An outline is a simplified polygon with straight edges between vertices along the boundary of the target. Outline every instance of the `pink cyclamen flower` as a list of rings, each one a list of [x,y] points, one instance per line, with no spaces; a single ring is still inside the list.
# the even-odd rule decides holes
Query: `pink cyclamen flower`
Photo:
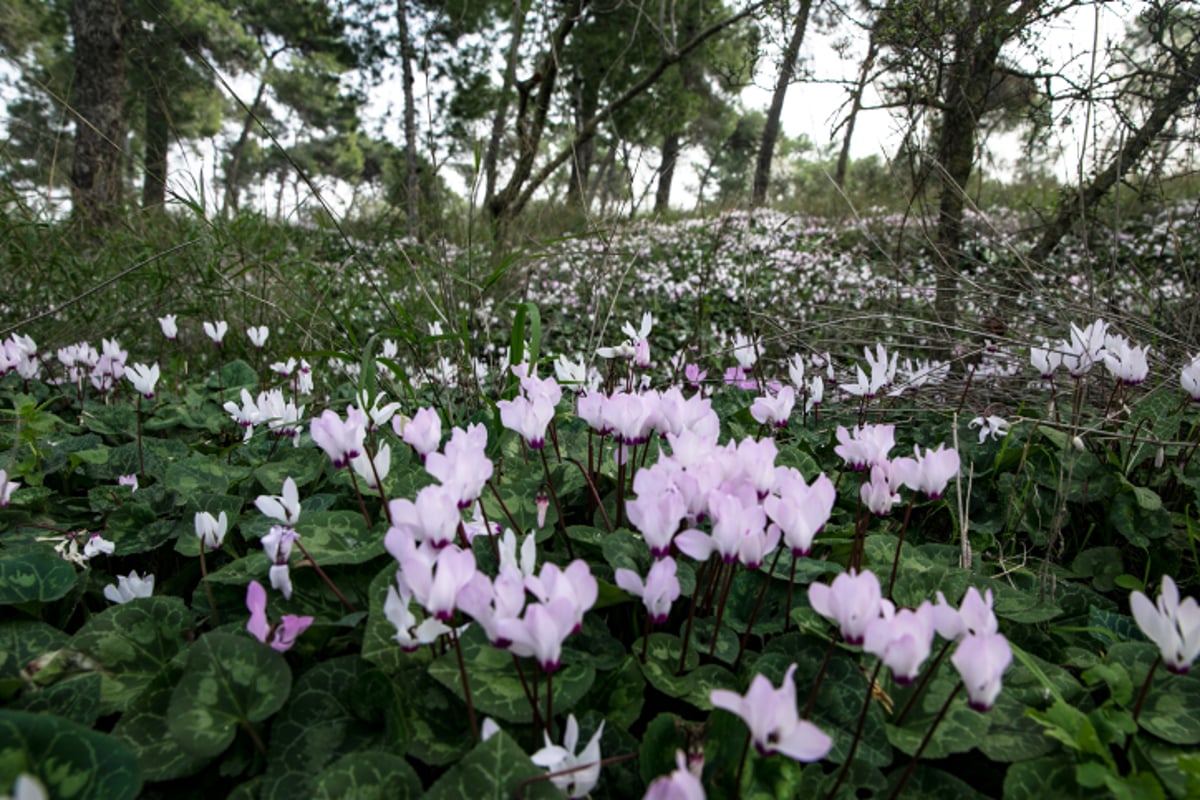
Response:
[[[745,696],[729,690],[717,689],[710,692],[710,701],[714,707],[724,709],[741,717],[748,727],[755,747],[760,755],[768,756],[778,752],[801,762],[815,762],[827,755],[832,746],[832,739],[811,722],[799,718],[794,677],[797,665],[793,663],[787,670],[780,688],[775,690],[768,678],[760,674],[756,674]]]
[[[906,482],[912,490],[922,492],[930,499],[937,499],[942,496],[950,480],[958,474],[960,466],[960,458],[958,452],[953,448],[946,450],[943,442],[936,451],[927,449],[922,456],[919,446],[913,445],[917,468]]]
[[[617,586],[629,593],[642,598],[652,623],[661,625],[667,621],[672,603],[680,596],[681,589],[677,574],[677,565],[673,558],[655,560],[648,573],[644,583],[639,575],[631,570],[620,568],[615,571],[615,579]]]
[[[280,652],[290,649],[299,635],[303,633],[312,623],[315,618],[308,616],[284,615],[276,626],[272,626],[267,619],[266,610],[267,597],[264,587],[257,581],[251,581],[247,588],[246,605],[251,614],[245,628],[261,642]]]
[[[863,644],[864,651],[876,655],[889,667],[897,684],[908,685],[914,681],[922,665],[930,655],[934,631],[933,606],[926,600],[915,610],[905,608],[894,612],[889,604],[883,607],[883,615],[868,623]]]
[[[831,480],[822,472],[811,485],[806,484],[802,475],[799,471],[789,467],[777,467],[776,472],[776,485],[773,493],[763,500],[763,507],[767,514],[781,530],[784,542],[796,558],[810,555],[813,541],[827,523],[836,500],[836,490]]]
[[[968,692],[969,705],[975,710],[983,712],[990,710],[1001,690],[1002,675],[1012,661],[1012,649],[1003,635],[995,634],[972,635],[965,637],[959,644],[951,658],[952,662],[958,671]]]
[[[593,607],[598,597],[599,586],[587,562],[581,559],[575,559],[564,570],[551,562],[543,563],[540,573],[525,578],[525,588],[543,603],[551,603],[558,599],[566,599],[570,604],[574,614],[572,632],[581,631],[583,615]]]
[[[998,622],[992,610],[993,596],[991,589],[987,589],[983,595],[974,587],[968,587],[958,610],[948,603],[942,592],[936,592],[936,603],[933,607],[933,619],[937,633],[948,641],[959,640],[969,635],[990,635],[998,632]]]
[[[486,457],[487,431],[482,424],[474,424],[465,429],[454,428],[443,452],[431,452],[425,460],[426,471],[435,477],[457,497],[457,504],[460,509],[468,508],[476,501],[493,473],[493,463]]]
[[[1156,604],[1152,604],[1142,592],[1133,592],[1130,599],[1131,610],[1140,628],[1147,637],[1158,646],[1165,665],[1170,672],[1177,674],[1185,674],[1200,653],[1200,607],[1194,597],[1188,597],[1181,602],[1177,586],[1169,575],[1163,575],[1162,588]]]
[[[345,422],[334,410],[326,409],[319,418],[313,419],[310,425],[310,431],[313,441],[329,455],[336,470],[347,467],[351,460],[363,452],[365,436],[365,416],[352,409]]]
[[[883,599],[878,578],[870,570],[859,573],[852,569],[848,572],[839,574],[830,585],[814,583],[809,586],[808,594],[811,606],[821,615],[839,624],[841,634],[848,644],[857,645],[863,643],[867,626],[881,615],[885,603],[891,605],[889,601]]]
[[[475,554],[468,550],[463,550],[454,545],[448,545],[435,552],[427,541],[419,547],[409,550],[400,561],[403,578],[411,589],[414,596],[429,613],[438,619],[447,622],[451,620],[457,605],[457,597],[460,590],[470,582],[476,572]]]
[[[700,779],[689,770],[686,757],[682,751],[677,751],[676,756],[677,768],[668,775],[661,775],[650,784],[642,800],[705,800],[706,794]]]
[[[626,512],[629,520],[641,533],[654,558],[661,559],[669,555],[672,541],[687,510],[686,499],[671,480],[666,470],[658,465],[638,470],[634,480],[634,488],[639,496],[626,502]]]
[[[495,631],[498,638],[509,642],[509,649],[518,656],[535,658],[544,673],[552,673],[560,668],[563,641],[575,630],[576,611],[572,601],[564,596],[547,602],[530,604],[521,619],[511,618],[502,619],[496,623]]]
[[[130,473],[132,474],[118,476],[118,486],[128,486],[131,490],[131,494],[138,490],[139,486],[138,475]]]
[[[395,531],[411,535],[416,542],[429,541],[433,548],[440,550],[452,541],[457,533],[461,518],[455,496],[451,489],[441,485],[429,485],[418,491],[415,501],[401,498],[390,501],[389,508],[392,526],[387,535],[387,541],[393,539]]]
[[[896,490],[899,485],[901,477],[901,470],[890,469],[887,465],[876,464],[870,468],[870,479],[862,484],[860,488],[860,496],[864,506],[873,514],[880,516],[885,516],[889,514],[893,506],[900,502],[900,497]]]
[[[436,451],[440,445],[442,432],[440,416],[435,408],[427,407],[418,410],[412,418],[407,420],[399,416],[393,416],[392,423],[394,431],[419,454],[423,463],[428,454]]]
[[[848,430],[842,425],[837,428],[836,435],[839,445],[835,447],[835,451],[852,469],[861,470],[886,461],[889,453],[895,443],[895,425],[865,425]]]
[[[524,438],[531,449],[537,450],[544,447],[546,430],[554,415],[554,406],[545,397],[538,397],[531,400],[519,395],[511,401],[503,400],[496,402],[500,411],[501,421],[504,427],[519,434]]]
[[[791,386],[785,386],[775,395],[762,395],[754,400],[750,409],[751,416],[762,425],[770,424],[780,428],[786,427],[795,403],[795,389]]]

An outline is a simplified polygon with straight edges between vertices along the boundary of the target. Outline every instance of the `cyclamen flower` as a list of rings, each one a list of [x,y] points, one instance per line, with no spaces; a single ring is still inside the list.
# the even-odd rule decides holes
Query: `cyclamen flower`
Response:
[[[509,650],[518,656],[534,658],[544,673],[552,673],[560,668],[563,641],[576,629],[576,607],[570,598],[563,596],[544,602],[529,604],[521,619],[509,618],[498,621],[495,626],[495,633],[498,639],[509,642]]]
[[[340,416],[332,410],[326,409],[319,418],[313,419],[310,425],[310,431],[313,441],[329,455],[336,470],[347,467],[352,459],[356,457],[363,451],[365,436],[365,416],[351,406],[347,414],[347,419],[344,423]]]
[[[689,771],[686,757],[682,751],[677,751],[676,756],[677,768],[668,775],[661,775],[650,784],[642,800],[705,800],[706,794],[700,779]]]
[[[673,558],[655,560],[648,573],[644,583],[639,575],[631,570],[620,568],[615,571],[615,581],[617,586],[629,593],[642,598],[652,623],[661,625],[667,621],[672,603],[680,596],[681,588],[677,576],[677,565]]]
[[[896,491],[900,482],[901,475],[899,470],[891,469],[884,465],[877,464],[871,467],[869,480],[864,482],[860,488],[860,497],[865,507],[874,515],[883,516],[890,514],[892,507],[901,501],[900,495]]]
[[[772,424],[776,427],[781,428],[786,427],[795,402],[795,389],[790,386],[784,386],[775,396],[763,395],[754,400],[750,409],[751,416],[762,425]]]
[[[959,644],[951,658],[952,662],[958,671],[968,692],[969,705],[977,711],[984,712],[990,710],[1001,690],[1002,676],[1012,660],[1011,648],[1003,634],[968,635]]]
[[[203,324],[203,329],[205,333],[217,346],[221,345],[225,334],[228,330],[228,324],[224,321],[211,322],[205,321]]]
[[[269,335],[269,328],[266,326],[248,327],[246,334],[256,348],[260,350],[264,347],[266,341]]]
[[[1032,366],[1037,369],[1043,379],[1051,379],[1055,371],[1062,362],[1062,354],[1051,348],[1047,342],[1043,341],[1041,347],[1031,347],[1030,358]]]
[[[979,443],[983,444],[986,439],[990,437],[994,439],[998,437],[1003,437],[1008,434],[1010,423],[1006,420],[998,416],[993,415],[986,417],[977,417],[972,419],[968,424],[969,429],[979,428]]]
[[[418,624],[417,620],[410,610],[411,595],[399,593],[395,585],[390,585],[384,605],[384,615],[397,630],[394,638],[405,652],[415,652],[420,646],[434,642],[440,635],[451,632],[451,628],[433,616],[428,617]]]
[[[869,623],[866,630],[863,645],[864,651],[878,656],[891,670],[895,681],[900,685],[909,685],[914,681],[922,665],[930,655],[934,631],[933,607],[926,600],[915,610],[905,608],[894,612],[889,604],[883,607],[883,615]]]
[[[572,713],[568,718],[561,746],[552,743],[548,734],[543,733],[545,746],[529,757],[533,763],[546,769],[551,773],[561,772],[586,765],[591,765],[551,777],[550,781],[569,798],[586,797],[598,783],[601,769],[601,758],[600,741],[605,723],[603,719],[584,749],[576,754],[580,726]]]
[[[215,550],[221,547],[227,531],[228,523],[227,513],[222,510],[216,518],[209,512],[205,511],[196,513],[194,517],[194,524],[196,536],[200,539],[201,546],[208,550]]]
[[[1200,354],[1191,357],[1190,363],[1181,370],[1180,379],[1181,386],[1195,402],[1200,402]]]
[[[395,537],[401,535],[410,536],[417,543],[428,541],[434,549],[441,549],[454,539],[461,520],[459,509],[453,491],[445,486],[435,484],[423,487],[417,494],[414,502],[402,497],[388,502],[392,525],[385,539],[386,546],[399,559]]]
[[[153,399],[156,384],[160,376],[158,364],[148,366],[144,364],[138,363],[127,368],[125,376],[133,385],[135,389],[147,399]]]
[[[84,560],[89,560],[100,554],[111,555],[115,550],[115,546],[113,542],[105,539],[99,534],[92,534],[84,546],[83,555]]]
[[[914,454],[916,462],[916,468],[905,482],[914,491],[920,491],[932,500],[940,498],[950,480],[957,475],[960,467],[960,456],[954,448],[946,450],[943,442],[936,450],[927,449],[923,456],[918,445],[914,445]]]
[[[937,602],[933,606],[933,621],[938,634],[948,641],[960,640],[969,635],[990,635],[998,632],[998,622],[992,610],[993,596],[991,589],[987,589],[983,595],[973,586],[968,588],[958,610],[948,603],[942,592],[938,591],[936,595]]]
[[[168,314],[163,317],[158,318],[161,330],[165,338],[169,341],[176,341],[178,334],[178,327],[176,321],[176,315],[172,314]]]
[[[793,663],[787,670],[780,688],[775,690],[768,678],[760,674],[756,674],[745,696],[729,690],[717,689],[710,692],[710,701],[714,707],[724,709],[741,717],[748,727],[756,750],[764,757],[778,752],[800,762],[814,762],[826,757],[832,746],[832,739],[811,722],[799,718],[794,677],[797,665]]]
[[[1135,385],[1145,382],[1149,372],[1148,357],[1150,345],[1140,347],[1132,346],[1124,337],[1110,336],[1107,341],[1103,355],[1105,364],[1109,371],[1126,385]]]
[[[261,513],[286,525],[293,526],[297,523],[301,510],[300,501],[296,484],[293,478],[289,476],[284,480],[281,496],[260,495],[256,498],[255,505]]]
[[[426,460],[427,455],[436,451],[440,445],[442,432],[440,417],[435,408],[428,407],[419,409],[411,419],[406,420],[402,417],[393,417],[392,424],[395,432],[420,455],[422,462]]]
[[[511,400],[502,400],[496,403],[500,413],[502,424],[508,429],[518,433],[524,438],[531,449],[539,450],[544,447],[546,430],[554,415],[555,408],[548,400],[541,398],[532,400],[519,396]]]
[[[848,572],[839,574],[830,585],[811,583],[808,590],[810,604],[819,614],[839,624],[841,635],[849,645],[862,645],[868,625],[881,616],[885,605],[890,606],[890,601],[884,600],[878,578],[870,570],[859,573],[852,569]]]
[[[537,575],[528,576],[525,580],[526,589],[542,603],[549,604],[559,599],[564,599],[569,603],[573,613],[572,632],[581,631],[583,616],[595,603],[598,597],[599,586],[586,561],[575,559],[564,569],[551,562],[544,563],[541,570]]]
[[[451,432],[451,437],[441,453],[431,452],[425,460],[426,471],[440,481],[457,499],[458,508],[463,509],[470,507],[478,498],[493,473],[493,465],[485,453],[487,442],[487,430],[482,424],[473,424],[466,429],[456,428]]]
[[[20,486],[20,482],[9,480],[6,470],[0,468],[0,507],[5,507],[9,505],[12,495]]]
[[[290,578],[289,561],[293,543],[300,538],[299,534],[290,527],[276,525],[271,528],[268,533],[263,536],[260,541],[265,553],[272,563],[269,573],[270,580],[272,587],[281,592],[286,599],[291,599],[292,585]]]
[[[368,489],[373,490],[378,490],[382,481],[386,480],[390,472],[391,462],[390,444],[384,443],[379,447],[373,460],[364,452],[351,460],[351,467],[359,476],[363,478]]]
[[[314,621],[313,616],[283,615],[279,623],[273,626],[268,622],[266,614],[267,595],[264,587],[257,581],[251,581],[247,588],[246,601],[247,609],[251,612],[245,628],[261,642],[270,646],[278,652],[283,652],[291,648],[297,639]]]
[[[835,446],[835,453],[842,458],[851,469],[862,470],[886,461],[889,453],[895,443],[895,425],[865,425],[848,430],[843,426],[837,426],[836,435],[839,445]]]
[[[795,557],[807,557],[811,552],[813,541],[827,523],[836,500],[836,490],[831,480],[822,472],[810,487],[799,471],[789,467],[777,467],[776,472],[776,486],[774,492],[763,500],[763,507],[766,513],[781,530],[784,542]]]
[[[118,477],[118,486],[130,486],[131,494],[137,491],[139,487],[138,476],[135,474],[127,474]]]
[[[1176,674],[1185,674],[1200,653],[1200,605],[1193,596],[1180,601],[1178,589],[1173,579],[1168,575],[1163,575],[1162,588],[1156,604],[1152,604],[1142,592],[1133,592],[1130,599],[1131,610],[1142,632],[1159,647],[1164,663],[1169,671]]]
[[[136,598],[151,597],[156,577],[152,573],[141,577],[136,571],[132,571],[126,576],[117,576],[117,585],[110,584],[105,586],[103,592],[105,598],[116,604],[122,604]]]

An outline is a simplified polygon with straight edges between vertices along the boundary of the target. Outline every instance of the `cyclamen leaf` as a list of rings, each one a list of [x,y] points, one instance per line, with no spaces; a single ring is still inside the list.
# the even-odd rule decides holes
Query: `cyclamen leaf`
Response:
[[[282,707],[291,690],[291,673],[282,655],[269,647],[243,636],[214,632],[201,637],[190,649],[185,673],[173,693],[168,711],[170,731],[187,751],[196,756],[214,756],[224,751],[234,739],[238,724],[252,724],[266,719]]]
[[[139,795],[142,782],[135,756],[113,737],[49,714],[32,714],[20,711],[0,710],[0,787],[10,788],[22,773],[30,773],[41,781],[51,797],[67,797],[80,800],[131,800]]]

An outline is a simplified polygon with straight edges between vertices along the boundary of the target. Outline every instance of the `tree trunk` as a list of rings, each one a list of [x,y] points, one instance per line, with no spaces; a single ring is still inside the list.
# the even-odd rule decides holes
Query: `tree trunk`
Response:
[[[500,145],[507,122],[507,114],[512,90],[516,82],[516,72],[520,54],[520,47],[523,36],[525,20],[525,12],[522,0],[513,0],[510,38],[508,56],[498,103],[487,148],[484,155],[485,191],[485,206],[490,208],[497,189],[497,168]]]
[[[152,82],[144,95],[145,129],[144,133],[145,143],[142,195],[142,208],[161,207],[165,203],[166,183],[168,172],[168,151],[170,143],[170,123],[165,104],[157,85]],[[151,79],[157,76],[151,72]]]
[[[397,5],[398,34],[400,41],[404,103],[406,212],[409,236],[420,237],[419,202],[419,171],[417,153],[416,113],[413,89],[414,82],[413,65],[415,54],[408,27],[407,10],[407,0],[398,0]]]
[[[775,86],[771,104],[764,127],[753,180],[752,197],[752,204],[756,206],[765,203],[770,178],[771,164],[780,128],[780,120],[787,90],[793,78],[800,49],[805,36],[812,0],[801,0],[792,35],[785,52]]]
[[[246,115],[241,131],[237,140],[230,150],[229,164],[225,172],[225,195],[223,211],[228,210],[236,213],[239,206],[239,192],[238,182],[241,164],[250,133],[256,121],[256,116],[264,95],[267,83],[265,75],[270,68],[273,58],[268,60],[254,98]]]
[[[531,175],[532,159],[524,173],[516,172],[502,196],[498,196],[491,206],[494,218],[499,217],[501,209],[513,218],[522,211],[537,189],[569,159],[572,152],[582,143],[596,135],[600,126],[615,113],[655,84],[667,69],[683,60],[709,39],[757,12],[766,1],[759,0],[738,13],[711,25],[676,51],[665,54],[658,64],[595,115],[565,148],[552,158],[538,172]]]
[[[661,150],[661,158],[658,183],[655,200],[655,214],[662,214],[668,212],[673,177],[680,151],[680,134],[678,130],[672,130],[664,138]]]
[[[956,38],[954,60],[948,72],[938,149],[939,212],[937,238],[938,259],[935,289],[934,317],[947,330],[957,324],[958,280],[963,264],[962,243],[966,188],[974,165],[977,126],[984,111],[992,75],[1002,42],[998,36],[980,38],[982,20],[977,16]]]
[[[857,116],[862,106],[862,100],[878,50],[878,44],[875,34],[875,27],[872,25],[868,45],[868,50],[860,68],[858,80],[851,98],[851,107],[845,123],[846,127],[841,148],[838,159],[834,179],[835,184],[839,189],[844,188],[848,165],[851,142],[856,124]]]
[[[1200,87],[1200,55],[1194,55],[1189,62],[1179,65],[1174,74],[1167,92],[1155,102],[1149,115],[1140,127],[1125,142],[1104,170],[1097,175],[1086,187],[1078,187],[1061,200],[1056,213],[1031,253],[1029,258],[1036,263],[1044,261],[1068,232],[1081,213],[1086,213],[1145,155],[1168,122],[1187,105],[1194,92]]]
[[[582,11],[583,0],[574,0],[565,8],[540,60],[540,70],[528,80],[517,84],[520,101],[515,123],[518,151],[513,173],[503,189],[492,197],[487,204],[495,224],[494,229],[498,242],[505,243],[512,223],[524,205],[518,202],[522,188],[529,179],[539,150],[559,72],[559,56]],[[582,143],[577,135],[571,145],[571,153]]]
[[[124,51],[122,31],[123,20],[119,0],[73,0],[70,15],[74,46],[74,108],[77,118],[73,158],[71,170],[73,213],[81,219],[94,224],[111,223],[119,209],[123,195],[122,160],[125,135],[123,112],[124,88]]]

